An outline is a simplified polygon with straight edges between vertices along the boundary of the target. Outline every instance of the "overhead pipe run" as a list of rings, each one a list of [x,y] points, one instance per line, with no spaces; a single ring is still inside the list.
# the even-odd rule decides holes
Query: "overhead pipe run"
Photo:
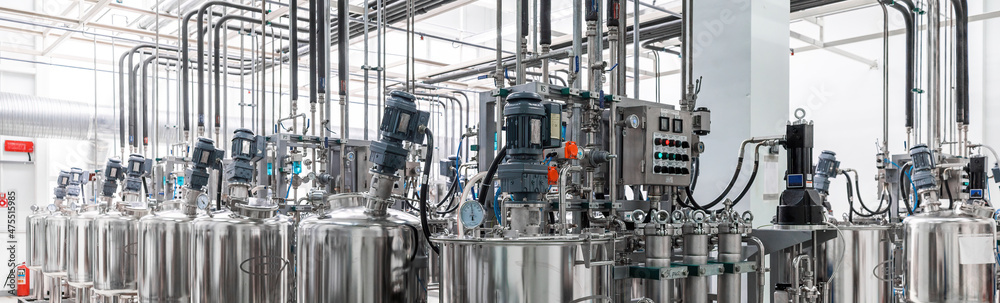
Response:
[[[4,118],[4,123],[0,123],[0,135],[39,138],[82,140],[92,140],[96,130],[96,136],[114,135],[116,127],[113,108],[99,108],[94,116],[95,110],[93,105],[63,100],[0,92],[0,117]]]

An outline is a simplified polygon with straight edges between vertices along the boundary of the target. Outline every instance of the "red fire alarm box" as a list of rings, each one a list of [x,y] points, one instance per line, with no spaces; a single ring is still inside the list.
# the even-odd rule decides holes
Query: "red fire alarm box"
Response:
[[[4,150],[10,152],[24,152],[29,153],[33,152],[33,142],[29,141],[24,141],[6,140],[4,146]]]

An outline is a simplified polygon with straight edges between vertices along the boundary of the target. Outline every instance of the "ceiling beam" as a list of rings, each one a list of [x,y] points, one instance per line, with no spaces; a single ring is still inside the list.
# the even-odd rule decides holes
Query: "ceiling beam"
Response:
[[[101,1],[94,5],[80,18],[80,22],[71,26],[72,29],[77,29],[88,24],[100,12],[104,10],[111,1],[112,0],[99,0]],[[49,54],[64,41],[75,33],[71,31],[66,34],[61,36],[43,50],[41,54],[42,56],[46,56]]]

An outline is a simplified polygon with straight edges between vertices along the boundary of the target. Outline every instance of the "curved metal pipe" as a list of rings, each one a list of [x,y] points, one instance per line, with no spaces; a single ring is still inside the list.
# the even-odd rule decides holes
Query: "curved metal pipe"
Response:
[[[558,197],[559,211],[559,235],[565,235],[568,229],[568,224],[565,223],[566,217],[566,187],[565,180],[567,175],[570,175],[571,172],[581,172],[583,171],[582,167],[573,165],[565,167],[560,171],[559,178],[559,193]]]

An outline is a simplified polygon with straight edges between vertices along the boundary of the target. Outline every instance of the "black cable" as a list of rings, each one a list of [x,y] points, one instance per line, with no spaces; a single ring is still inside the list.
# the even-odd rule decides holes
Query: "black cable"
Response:
[[[446,211],[438,211],[437,214],[448,214],[457,210],[461,203],[455,203],[455,191],[458,187],[458,180],[456,180],[451,188],[445,197],[440,201],[438,205],[435,209],[441,206],[446,198],[450,203],[445,207]]]
[[[846,184],[846,188],[848,201],[850,210],[848,213],[848,222],[854,222],[853,217],[855,211],[853,205],[853,195],[854,197],[853,190],[851,184],[851,179],[849,175],[844,171],[843,174],[847,180],[845,184]]]
[[[495,175],[499,165],[503,160],[506,156],[508,147],[504,146],[498,153],[491,163],[486,175],[483,180],[481,184],[479,197],[478,202],[485,207],[486,205],[486,196],[493,196],[493,194],[490,194],[490,189],[492,185],[493,181],[493,176]],[[495,209],[493,210],[496,214],[499,211]]]
[[[700,159],[701,158],[697,157],[693,159],[693,171],[694,173],[691,181],[691,185],[690,186],[692,190],[695,190],[699,176],[700,176]]]
[[[954,209],[954,200],[951,193],[949,182],[946,180],[942,180],[943,186],[949,200],[949,209]]]
[[[431,168],[431,163],[433,154],[434,144],[432,132],[428,129],[424,129],[427,140],[427,152],[424,163],[424,178],[423,178],[420,190],[420,214],[421,226],[424,235],[427,241],[428,246],[432,248],[435,253],[439,255],[439,250],[431,241],[431,234],[428,222],[427,210],[428,208],[427,200],[428,192],[428,187],[427,183],[429,178],[429,172]]]
[[[218,173],[217,195],[216,204],[216,210],[221,210],[222,208],[221,200],[222,184],[223,172],[222,174],[221,169]],[[220,168],[224,165],[224,164],[221,159],[218,159],[217,162]]]
[[[900,168],[899,179],[899,184],[902,195],[901,197],[906,207],[907,212],[909,215],[913,215],[913,210],[909,200],[909,193],[906,192],[910,184],[905,181],[907,181],[906,174],[905,175],[906,169],[911,165],[908,163],[904,164],[902,168]]]

